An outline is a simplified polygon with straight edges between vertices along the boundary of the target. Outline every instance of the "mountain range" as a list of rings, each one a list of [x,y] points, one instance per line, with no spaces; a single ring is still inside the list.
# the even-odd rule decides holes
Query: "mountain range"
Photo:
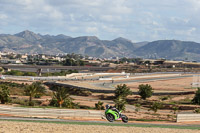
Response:
[[[188,41],[170,40],[159,40],[151,42],[142,42],[134,43],[127,39],[120,37],[113,40],[101,40],[95,36],[87,36],[75,37],[75,38],[61,34],[56,36],[52,35],[45,35],[37,34],[31,31],[27,30],[13,35],[7,34],[0,34],[0,51],[12,52],[19,53],[25,53],[32,54],[36,53],[41,54],[48,54],[69,53],[73,53],[91,56],[96,57],[108,58],[109,57],[129,57],[152,58],[163,58],[175,60],[181,60],[200,61],[200,43],[192,42]]]

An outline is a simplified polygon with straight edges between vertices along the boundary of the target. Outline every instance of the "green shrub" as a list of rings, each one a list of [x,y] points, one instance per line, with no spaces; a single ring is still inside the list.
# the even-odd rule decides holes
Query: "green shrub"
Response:
[[[142,99],[146,100],[146,98],[148,98],[152,96],[153,92],[153,87],[152,89],[151,85],[145,84],[147,85],[142,84],[141,85],[140,84],[138,88],[139,90],[139,95],[140,95]]]
[[[178,110],[179,110],[179,106],[175,105],[173,106],[172,107],[173,112],[175,115]]]
[[[134,103],[135,109],[135,111],[138,112],[140,111],[141,104],[137,104],[139,103],[135,104]]]
[[[164,101],[169,99],[169,96],[163,96],[159,98],[160,100]]]
[[[196,108],[194,111],[194,113],[198,113],[199,115],[200,111],[200,108]]]
[[[29,101],[28,104],[30,106],[35,106],[35,102],[33,101]]]
[[[0,91],[0,100],[2,104],[4,104],[8,102],[10,102],[10,91],[7,86],[1,86]]]
[[[37,76],[37,74],[33,72],[24,72],[16,70],[12,70],[8,72],[3,73],[6,75],[10,75],[21,76]]]
[[[104,110],[104,106],[103,105],[104,103],[100,101],[97,102],[99,103],[95,103],[95,109],[100,110]]]
[[[163,104],[159,102],[154,102],[150,107],[150,109],[148,109],[154,111],[155,114],[158,110],[159,108],[160,110],[163,106]]]
[[[125,109],[125,104],[127,103],[125,99],[121,97],[116,97],[118,98],[114,99],[115,106],[118,110],[123,111],[125,111],[126,107]]]
[[[24,99],[20,99],[18,98],[16,99],[12,99],[11,103],[15,104],[19,104],[25,106],[29,105],[28,104],[28,100]]]
[[[200,105],[200,88],[196,88],[198,89],[196,92],[194,97],[192,101],[193,103],[198,104]]]

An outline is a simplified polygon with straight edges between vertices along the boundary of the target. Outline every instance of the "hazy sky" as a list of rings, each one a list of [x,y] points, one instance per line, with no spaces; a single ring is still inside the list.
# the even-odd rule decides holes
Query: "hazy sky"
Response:
[[[63,34],[74,37],[81,36],[96,36],[102,39],[106,39],[111,40],[118,37],[123,37],[133,41],[133,42],[142,41],[149,41],[165,39],[170,39],[187,40],[200,42],[200,0],[0,0],[0,33],[7,33],[12,34],[20,32],[24,30],[30,30],[36,33],[56,35],[59,34]]]

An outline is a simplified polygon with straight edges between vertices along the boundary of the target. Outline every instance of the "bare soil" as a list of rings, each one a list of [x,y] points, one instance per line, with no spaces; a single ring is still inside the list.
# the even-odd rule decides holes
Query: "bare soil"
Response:
[[[141,84],[150,84],[153,88],[154,90],[159,91],[192,91],[195,89],[191,89],[191,84],[193,80],[193,77],[185,77],[187,78],[176,79],[166,80],[150,82],[136,83],[128,83],[127,85],[133,90],[138,90],[138,86]]]
[[[134,127],[125,127],[111,126],[107,126],[87,125],[74,125],[60,124],[48,123],[44,123],[24,122],[20,122],[4,121],[0,121],[0,132],[3,133],[51,133],[49,132],[56,133],[100,133],[106,133],[110,132],[119,133],[161,133],[185,133],[199,133],[199,131],[197,130],[180,129],[154,128]]]

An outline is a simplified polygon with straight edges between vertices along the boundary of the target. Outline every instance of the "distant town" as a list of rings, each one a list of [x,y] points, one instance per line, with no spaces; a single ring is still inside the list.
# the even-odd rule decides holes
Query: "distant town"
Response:
[[[32,66],[32,65],[36,66],[79,66],[79,71],[81,70],[81,66],[84,67],[98,67],[100,68],[105,67],[109,67],[109,69],[105,69],[104,71],[117,72],[122,72],[122,71],[131,73],[140,72],[153,72],[172,71],[170,72],[177,71],[181,71],[187,72],[196,71],[199,69],[200,63],[198,62],[177,61],[162,59],[153,59],[131,58],[125,58],[127,57],[121,58],[117,57],[103,58],[99,58],[81,55],[72,53],[73,54],[59,54],[55,55],[39,54],[19,54],[12,52],[0,52],[0,58],[1,68],[3,71],[4,65],[28,65]],[[74,67],[74,71],[75,70],[77,69]]]

